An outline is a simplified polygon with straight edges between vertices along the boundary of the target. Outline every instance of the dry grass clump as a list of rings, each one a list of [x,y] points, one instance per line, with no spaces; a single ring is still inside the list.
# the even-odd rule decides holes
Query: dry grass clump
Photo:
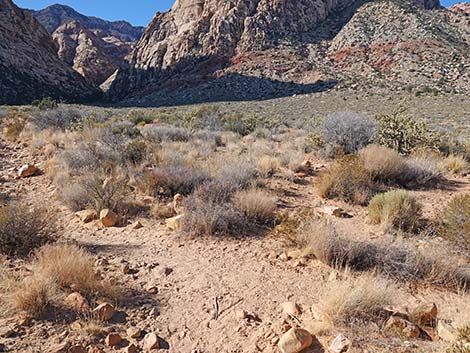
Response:
[[[186,129],[179,127],[168,125],[148,125],[142,129],[142,133],[145,138],[155,143],[168,142],[166,141],[181,142],[187,142],[190,138],[190,133]]]
[[[258,167],[257,168],[260,174],[261,175],[265,177],[270,177],[277,173],[281,168],[281,163],[278,157],[268,155],[264,155],[259,159],[258,163]]]
[[[257,188],[253,188],[240,191],[234,194],[233,201],[234,205],[250,220],[256,223],[265,225],[273,222],[275,218],[275,214],[277,207],[276,199],[262,190]]]
[[[35,272],[41,276],[49,279],[59,287],[65,289],[76,291],[89,295],[101,295],[113,296],[114,294],[111,286],[98,278],[95,272],[94,258],[86,251],[74,245],[60,244],[62,245],[47,245],[43,247],[36,252],[36,260],[34,264]]]
[[[396,287],[384,279],[370,273],[367,273],[356,277],[346,272],[343,276],[345,279],[337,279],[329,282],[324,294],[319,302],[319,306],[324,320],[334,325],[360,323],[383,320],[384,316],[383,307],[396,304],[398,291]]]
[[[466,248],[470,247],[470,194],[462,194],[464,195],[455,196],[449,203],[445,209],[442,216],[442,225],[440,231],[441,236],[453,241]]]
[[[49,212],[42,208],[31,209],[27,207],[17,204],[11,204],[6,206],[0,207],[0,253],[12,256],[26,256],[33,250],[47,243],[55,241],[57,233],[57,229],[55,219]]]
[[[364,205],[369,201],[375,192],[375,186],[369,173],[364,167],[358,158],[350,156],[343,159],[337,162],[327,171],[322,176],[318,185],[319,195],[324,198],[333,199],[337,198],[353,204]]]
[[[38,275],[30,275],[23,278],[9,274],[1,274],[0,279],[1,287],[0,292],[3,296],[0,300],[1,306],[5,311],[21,311],[33,317],[39,317],[43,316],[49,306],[53,301],[56,293],[54,283],[48,278]]]
[[[3,128],[3,135],[7,140],[14,141],[18,140],[26,125],[29,116],[25,112],[19,111],[15,109],[9,109],[7,113],[5,112],[5,116],[1,118],[6,120],[3,123],[4,127]]]
[[[60,300],[64,294],[72,292],[79,292],[89,299],[93,299],[104,296],[114,300],[119,294],[117,288],[97,276],[93,257],[86,251],[75,245],[61,245],[46,245],[38,250],[28,267],[28,273],[21,272],[17,273],[7,273],[6,267],[0,274],[0,300],[1,308],[8,312],[16,312],[21,311],[36,317],[43,315],[51,305],[59,307],[63,305]]]
[[[406,172],[407,166],[406,162],[402,156],[395,150],[383,146],[375,145],[370,145],[360,151],[360,158],[365,168],[372,176],[375,180],[392,182],[398,179],[402,174]]]
[[[377,195],[370,201],[368,208],[369,217],[373,223],[377,224],[381,223],[382,225],[403,231],[414,231],[419,227],[422,214],[422,205],[418,202],[414,196],[407,192],[402,190],[395,190]]]
[[[443,159],[441,163],[440,163],[444,170],[445,170],[454,174],[462,174],[466,173],[469,169],[469,166],[467,162],[463,156],[459,155],[450,155]]]

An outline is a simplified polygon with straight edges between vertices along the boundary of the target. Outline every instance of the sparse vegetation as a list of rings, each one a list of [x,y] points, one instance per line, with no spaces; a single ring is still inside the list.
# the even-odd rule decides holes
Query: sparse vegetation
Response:
[[[45,97],[39,100],[34,100],[31,105],[36,107],[41,111],[57,109],[58,105],[57,101],[49,97]]]
[[[78,123],[83,117],[79,110],[68,108],[55,108],[53,109],[40,109],[40,111],[33,113],[31,119],[31,123],[37,128],[41,130],[48,129],[52,129],[63,130],[70,129],[73,125]]]
[[[251,221],[260,224],[265,225],[270,223],[272,224],[275,218],[275,212],[277,208],[276,199],[262,190],[258,189],[247,189],[235,193],[233,202],[238,210],[242,211],[245,216]]]
[[[376,180],[386,182],[396,182],[407,170],[407,164],[403,157],[393,149],[377,145],[370,145],[360,151],[360,158],[365,168],[372,176]]]
[[[47,243],[52,242],[56,239],[57,229],[53,215],[49,213],[44,209],[40,208],[31,209],[27,207],[16,204],[11,204],[6,206],[0,207],[0,253],[12,256],[25,256],[35,249]]]
[[[409,231],[411,232],[417,230],[420,224],[422,213],[422,205],[411,195],[408,192],[400,190],[394,190],[382,194],[376,195],[370,202],[368,208],[369,217],[373,223],[377,224],[381,223],[382,225],[403,231]]]

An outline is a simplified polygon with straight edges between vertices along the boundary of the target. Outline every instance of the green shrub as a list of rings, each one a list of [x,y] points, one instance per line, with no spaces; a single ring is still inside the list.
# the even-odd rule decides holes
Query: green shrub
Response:
[[[327,171],[321,177],[318,185],[319,195],[324,198],[333,199],[337,198],[353,204],[364,205],[371,199],[375,192],[375,186],[371,177],[370,173],[366,170],[361,162],[357,157],[349,156],[337,162]]]
[[[381,145],[392,148],[402,154],[410,154],[414,148],[421,146],[426,146],[437,150],[437,138],[436,133],[432,131],[424,121],[415,119],[404,109],[401,108],[394,111],[392,114],[380,116],[376,118],[378,122],[378,130],[375,139],[376,142]]]
[[[32,103],[33,106],[37,107],[40,111],[50,110],[54,109],[58,107],[58,105],[57,101],[49,97],[46,97],[39,100],[34,100]]]
[[[405,191],[399,190],[396,190],[377,195],[370,201],[368,209],[371,221],[376,224],[381,223],[386,226],[390,226],[396,229],[404,231],[413,231],[418,228],[422,214],[422,208],[421,204],[417,202],[416,198]]]
[[[463,194],[453,198],[444,210],[442,218],[442,224],[440,232],[441,236],[456,242],[466,247],[470,247],[470,194]]]
[[[30,209],[24,206],[15,204],[11,204],[0,208],[0,253],[10,256],[26,256],[33,250],[55,240],[57,232],[55,220],[50,214],[43,209],[38,208],[34,209]]]

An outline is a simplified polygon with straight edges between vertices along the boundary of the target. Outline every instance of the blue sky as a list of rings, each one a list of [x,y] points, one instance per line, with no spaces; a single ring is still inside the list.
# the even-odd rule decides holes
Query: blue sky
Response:
[[[139,25],[146,26],[157,11],[167,11],[172,5],[175,0],[57,0],[53,1],[47,0],[12,0],[19,6],[24,8],[41,9],[58,2],[72,7],[79,12],[86,15],[99,17],[108,20],[125,20],[135,25]],[[445,6],[449,6],[458,2],[462,2],[462,0],[458,1],[450,0],[441,0],[441,4]]]

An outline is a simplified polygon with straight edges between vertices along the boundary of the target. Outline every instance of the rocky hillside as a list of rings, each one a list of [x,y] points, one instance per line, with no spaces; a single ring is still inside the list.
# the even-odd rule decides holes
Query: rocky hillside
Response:
[[[135,27],[124,21],[109,22],[95,17],[89,17],[79,13],[72,8],[64,5],[53,5],[41,10],[32,12],[35,18],[51,33],[58,48],[58,56],[95,86],[102,84],[108,77],[112,75],[123,62],[141,36],[143,31],[143,27]]]
[[[257,94],[263,96],[258,88],[281,82],[297,85],[287,93],[314,91],[327,87],[376,89],[380,87],[392,89],[409,87],[417,91],[432,88],[441,91],[470,91],[468,75],[470,65],[469,38],[470,27],[464,10],[452,11],[440,7],[439,1],[433,0],[404,1],[396,0],[373,2],[342,0],[333,2],[318,0],[297,0],[284,3],[262,0],[235,2],[212,0],[178,0],[169,12],[156,15],[128,59],[128,67],[120,70],[110,89],[110,95],[115,98],[133,96],[138,89],[141,95],[152,94],[154,99],[168,98],[168,91],[174,92],[176,101],[195,101],[208,99],[215,94],[220,95],[220,88],[231,84],[222,100],[233,96],[233,88],[245,99],[246,92],[253,91],[253,100]],[[203,84],[206,97],[202,97],[200,88],[192,89]],[[322,87],[314,86],[321,81]]]
[[[49,34],[30,13],[22,10],[13,4],[11,0],[0,0],[0,104],[16,104],[31,103],[32,100],[46,96],[69,101],[82,101],[96,98],[97,92],[91,85],[87,84],[85,80],[57,57],[55,46]]]
[[[64,24],[54,31],[52,36],[54,41],[57,45],[59,58],[68,64],[90,82],[98,86],[116,71],[132,48],[131,44],[118,41],[112,42],[108,42],[99,37],[85,27],[78,21],[72,21]]]
[[[56,4],[39,11],[33,11],[33,14],[44,27],[51,33],[52,33],[61,26],[66,23],[74,21],[80,22],[83,26],[99,35],[102,37],[115,37],[124,42],[133,42],[139,40],[144,28],[142,27],[136,27],[124,21],[107,21],[99,18],[87,16],[79,13],[72,8],[68,6]]]

